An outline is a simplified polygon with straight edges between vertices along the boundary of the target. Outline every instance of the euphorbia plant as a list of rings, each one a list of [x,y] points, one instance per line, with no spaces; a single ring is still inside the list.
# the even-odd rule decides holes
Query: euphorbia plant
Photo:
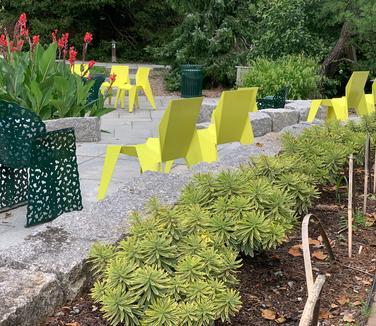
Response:
[[[68,117],[79,117],[87,115],[100,116],[112,110],[104,108],[104,100],[101,95],[94,101],[88,99],[95,81],[84,79],[70,72],[70,67],[64,64],[68,54],[70,66],[74,65],[78,53],[71,44],[69,48],[69,33],[63,33],[59,39],[56,30],[52,32],[52,43],[45,49],[39,43],[39,35],[29,36],[26,14],[22,14],[15,26],[13,36],[9,35],[6,31],[0,36],[0,52],[4,59],[0,61],[0,99],[14,102],[37,113],[43,119],[48,119]],[[85,36],[84,49],[86,54],[89,38]],[[96,64],[92,61],[89,65],[89,70]],[[64,60],[60,63],[56,62],[56,58]],[[26,50],[25,44],[29,45]]]

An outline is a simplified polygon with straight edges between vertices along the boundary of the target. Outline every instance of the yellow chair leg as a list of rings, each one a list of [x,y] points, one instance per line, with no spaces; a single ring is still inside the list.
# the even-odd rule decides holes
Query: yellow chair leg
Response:
[[[136,99],[137,94],[135,93],[137,92],[136,87],[133,87],[129,89],[129,109],[128,107],[129,112],[133,112]]]
[[[164,173],[168,174],[170,172],[173,165],[174,160],[169,161],[165,162],[164,171]]]
[[[107,147],[106,154],[104,164],[102,171],[101,181],[100,184],[97,197],[98,200],[103,200],[105,197],[107,192],[108,186],[110,182],[117,162],[121,151],[121,145],[110,145],[108,146]]]
[[[317,114],[319,108],[321,104],[322,100],[312,100],[310,109],[309,114],[307,120],[307,122],[313,122],[314,119]]]
[[[155,110],[156,108],[155,102],[153,97],[152,90],[149,84],[145,85],[143,87],[144,92],[150,103],[153,109]]]
[[[120,95],[119,93],[121,106],[124,110],[125,108],[125,97],[126,91],[122,89]]]
[[[116,96],[114,104],[114,108],[117,108],[119,100],[120,100],[121,95],[122,91],[118,88],[116,94]]]

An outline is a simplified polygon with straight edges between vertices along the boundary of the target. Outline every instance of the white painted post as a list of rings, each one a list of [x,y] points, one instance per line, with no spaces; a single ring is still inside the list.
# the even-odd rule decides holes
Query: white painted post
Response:
[[[352,256],[352,234],[353,214],[353,155],[352,153],[349,157],[349,173],[348,194],[348,255],[350,259]]]

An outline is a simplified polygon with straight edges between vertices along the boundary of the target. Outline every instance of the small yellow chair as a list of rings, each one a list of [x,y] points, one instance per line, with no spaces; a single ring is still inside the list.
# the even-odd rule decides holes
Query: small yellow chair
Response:
[[[307,121],[312,122],[316,115],[321,104],[322,105],[328,107],[328,114],[326,120],[330,121],[334,120],[343,121],[348,119],[348,109],[354,109],[359,116],[366,115],[374,111],[370,103],[367,103],[366,96],[364,92],[364,88],[367,81],[369,72],[367,71],[357,71],[353,72],[346,86],[345,94],[346,95],[340,98],[326,99],[314,100],[312,101]]]
[[[188,153],[188,159],[191,165],[201,162],[212,162],[217,160],[217,145],[235,142],[239,142],[244,145],[247,144],[252,144],[254,139],[253,132],[249,117],[249,112],[254,112],[257,110],[256,97],[258,89],[256,86],[251,88],[244,88],[232,91],[226,91],[222,92],[221,97],[217,106],[212,115],[211,123],[207,129],[199,129],[194,135],[192,145]]]
[[[159,138],[148,138],[146,143],[142,144],[125,146],[117,145],[111,145],[107,146],[106,154],[97,199],[101,200],[105,198],[108,186],[120,154],[138,157],[140,164],[141,173],[145,171],[169,172],[175,159],[184,158],[189,166],[194,164],[188,160],[187,154],[190,148],[195,130],[196,123],[200,110],[202,101],[202,97],[195,98],[171,100],[161,120],[159,128]]]
[[[137,71],[135,79],[136,79],[136,85],[131,85],[130,83],[120,86],[115,102],[115,107],[120,99],[122,107],[125,108],[125,104],[124,100],[127,90],[129,94],[129,112],[133,112],[134,105],[136,104],[137,107],[139,107],[138,98],[138,91],[142,90],[145,94],[149,101],[153,109],[156,109],[156,107],[151,88],[149,80],[149,75],[151,68],[144,67],[140,67]]]
[[[123,86],[130,83],[129,74],[129,67],[127,66],[119,65],[115,65],[111,67],[111,70],[110,75],[115,74],[116,76],[115,82],[113,83],[112,88],[117,88],[117,97],[119,93],[119,87]],[[109,90],[110,82],[106,82],[102,83],[100,90],[101,90],[102,95],[105,95],[105,91],[108,90],[109,103],[111,104],[112,94],[112,90],[113,89]],[[117,104],[115,100],[115,109],[117,106]]]
[[[71,72],[76,74],[80,76],[81,78],[83,74],[88,68],[88,64],[83,64],[83,66],[84,70],[82,72],[81,69],[81,64],[74,64],[71,68]],[[87,77],[89,76],[89,72],[84,76]]]

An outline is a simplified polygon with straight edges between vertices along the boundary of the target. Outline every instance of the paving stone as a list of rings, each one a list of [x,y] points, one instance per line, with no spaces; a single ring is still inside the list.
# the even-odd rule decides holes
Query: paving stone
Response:
[[[48,120],[44,122],[48,131],[52,131],[67,128],[73,128],[75,131],[76,140],[79,142],[96,142],[100,141],[101,137],[100,126],[100,118],[96,117],[76,117],[72,118],[65,118],[53,120]]]
[[[272,121],[271,117],[267,114],[262,112],[263,111],[258,111],[256,112],[250,112],[249,115],[253,131],[254,136],[257,137],[262,136],[272,131]]]
[[[64,296],[59,283],[55,275],[50,273],[46,273],[27,270],[21,270],[3,267],[0,267],[0,326],[31,326],[38,325],[41,320],[52,314],[55,308],[64,303]]]
[[[291,109],[265,109],[261,112],[268,114],[272,119],[272,131],[277,132],[281,131],[284,127],[298,123],[300,114],[296,111]]]

